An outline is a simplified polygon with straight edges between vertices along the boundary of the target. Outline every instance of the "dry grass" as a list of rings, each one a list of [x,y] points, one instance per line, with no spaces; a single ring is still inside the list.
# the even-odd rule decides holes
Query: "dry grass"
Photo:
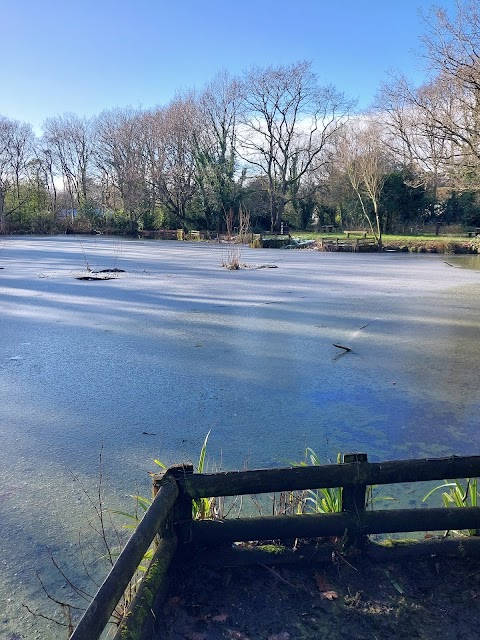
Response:
[[[220,265],[230,270],[237,270],[249,266],[241,261],[242,255],[243,244],[247,242],[248,235],[251,235],[250,230],[250,212],[239,207],[239,227],[238,234],[234,236],[234,215],[232,209],[225,215],[225,219],[227,230],[227,235],[229,243],[226,254]]]

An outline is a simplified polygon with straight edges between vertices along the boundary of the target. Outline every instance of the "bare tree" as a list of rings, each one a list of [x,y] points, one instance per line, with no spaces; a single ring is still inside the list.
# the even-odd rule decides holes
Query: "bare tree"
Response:
[[[376,99],[377,115],[391,135],[385,136],[385,142],[406,167],[413,171],[417,184],[426,186],[430,192],[432,213],[436,210],[439,187],[444,186],[458,190],[480,190],[480,6],[476,0],[455,0],[456,12],[452,17],[442,8],[434,7],[423,15],[427,31],[422,39],[423,45],[423,57],[430,76],[428,81],[420,87],[414,87],[405,77],[398,75],[382,87]]]
[[[141,215],[150,197],[147,186],[146,169],[146,159],[144,149],[144,112],[132,109],[116,109],[102,113],[96,121],[96,153],[95,160],[100,173],[103,186],[111,190],[110,197],[114,198],[114,192],[118,192],[125,211],[128,217],[130,232],[136,232]]]
[[[443,8],[432,8],[424,17],[427,29],[423,39],[425,61],[431,73],[431,80],[416,90],[403,81],[398,85],[411,109],[415,113],[417,134],[429,143],[430,149],[424,145],[423,156],[438,163],[456,188],[480,189],[480,9],[477,1],[470,0],[455,0],[456,14],[452,19]]]
[[[288,193],[310,173],[316,173],[326,160],[324,153],[332,137],[344,123],[353,104],[332,86],[320,86],[308,62],[299,62],[288,66],[269,67],[263,69],[254,67],[245,73],[242,82],[242,102],[243,108],[239,139],[239,147],[242,157],[267,177],[270,203],[271,230],[279,232],[286,203],[292,198]]]
[[[194,134],[199,125],[197,106],[192,95],[186,95],[177,97],[163,110],[163,137],[164,151],[163,158],[164,164],[159,187],[159,193],[161,201],[182,226],[185,226],[188,216],[188,208],[196,192],[197,187],[196,178],[196,164],[194,140]]]
[[[197,169],[197,181],[205,213],[206,226],[211,228],[217,226],[230,210],[238,217],[241,207],[240,203],[245,172],[238,171],[236,144],[239,114],[240,86],[238,80],[231,78],[227,72],[223,70],[205,88],[198,100],[200,124],[194,134]]]
[[[100,114],[97,125],[97,137],[98,143],[97,164],[101,173],[103,186],[114,185],[114,190],[120,195],[124,210],[128,213],[131,231],[135,231],[142,217],[159,206],[169,213],[174,223],[185,227],[189,217],[189,207],[197,191],[194,134],[199,127],[197,104],[192,95],[176,96],[169,105],[148,110],[118,109]]]
[[[65,191],[69,194],[71,208],[84,211],[88,208],[89,194],[89,186],[90,172],[93,167],[93,129],[91,120],[77,116],[76,114],[70,113],[47,119],[43,127],[44,131],[43,142],[44,147],[48,149],[57,173],[63,178]]]
[[[427,64],[436,76],[443,76],[453,81],[456,85],[465,88],[470,95],[475,95],[480,89],[480,6],[476,0],[455,0],[456,12],[455,18],[451,19],[446,10],[440,7],[434,7],[423,17],[428,30],[422,38],[425,49],[424,54]]]
[[[28,177],[27,167],[32,157],[34,136],[30,125],[0,116],[0,233],[7,233],[7,217],[20,208],[24,203],[20,189],[21,179]],[[8,193],[12,193],[12,202],[7,211],[6,207],[6,199]]]
[[[351,126],[343,131],[338,137],[337,158],[356,195],[365,219],[380,248],[382,247],[382,225],[380,211],[380,200],[386,177],[391,167],[388,155],[381,138],[381,131],[378,125],[372,122],[359,122],[355,128]]]
[[[12,181],[9,153],[12,131],[12,123],[6,117],[1,117],[0,120],[0,233],[6,233],[6,223],[5,200],[6,195],[11,185]]]
[[[165,109],[162,107],[157,107],[144,113],[143,118],[144,139],[143,152],[145,157],[146,179],[151,196],[152,202],[156,205],[163,205],[163,199],[166,164],[166,154],[165,129],[166,125],[165,120]]]
[[[452,177],[452,169],[455,165],[452,144],[445,132],[439,129],[436,121],[441,111],[451,119],[456,108],[450,92],[444,92],[443,87],[434,81],[416,89],[402,76],[397,76],[389,83],[383,84],[376,97],[375,106],[375,118],[382,126],[384,143],[400,165],[411,174],[410,184],[414,187],[424,186],[430,192],[432,215],[435,210],[438,188]]]
[[[36,144],[37,176],[37,180],[42,182],[48,193],[49,199],[49,208],[52,213],[57,212],[57,191],[55,165],[51,149],[42,144],[43,140]]]
[[[20,188],[21,176],[25,176],[27,167],[34,154],[34,135],[31,126],[26,123],[16,122],[12,129],[10,141],[10,162],[14,177],[17,204],[21,198]]]

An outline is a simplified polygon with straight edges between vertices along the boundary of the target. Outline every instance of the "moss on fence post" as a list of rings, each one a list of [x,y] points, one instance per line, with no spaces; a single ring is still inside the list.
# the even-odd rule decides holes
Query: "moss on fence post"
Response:
[[[156,599],[163,594],[166,589],[166,581],[168,569],[177,547],[177,539],[175,533],[170,529],[165,534],[160,541],[150,564],[142,580],[135,596],[115,635],[113,640],[142,640],[150,637],[149,623],[154,621],[152,610]]]

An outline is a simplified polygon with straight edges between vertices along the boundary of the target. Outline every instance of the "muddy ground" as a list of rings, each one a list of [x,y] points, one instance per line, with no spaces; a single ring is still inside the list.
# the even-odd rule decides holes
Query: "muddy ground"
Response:
[[[290,640],[311,639],[400,640],[404,639],[471,640],[480,638],[480,559],[435,557],[391,563],[377,562],[364,557],[345,560],[336,557],[333,562],[302,567],[257,565],[233,568],[177,566],[170,579],[168,594],[157,615],[153,640]]]

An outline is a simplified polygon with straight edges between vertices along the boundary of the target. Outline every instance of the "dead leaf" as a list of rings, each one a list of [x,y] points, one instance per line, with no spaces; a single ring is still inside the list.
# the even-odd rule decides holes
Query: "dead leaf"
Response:
[[[323,576],[319,573],[315,573],[315,578],[317,586],[319,590],[322,599],[330,600],[330,601],[338,598],[338,595],[332,588]]]
[[[324,599],[332,601],[333,600],[338,599],[338,595],[335,591],[331,590],[323,592],[321,592],[321,598]]]

